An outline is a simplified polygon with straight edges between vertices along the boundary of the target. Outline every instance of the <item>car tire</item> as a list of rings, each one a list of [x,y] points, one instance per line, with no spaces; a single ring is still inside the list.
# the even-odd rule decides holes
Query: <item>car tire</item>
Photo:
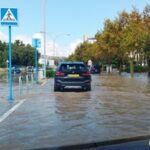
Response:
[[[54,85],[54,92],[56,92],[60,90],[58,86]]]
[[[85,86],[84,89],[86,91],[91,91],[91,85],[87,85],[89,86]]]
[[[90,84],[87,88],[87,91],[91,91],[91,86]]]
[[[64,87],[62,85],[60,89],[63,93],[64,90]]]
[[[82,87],[83,91],[91,91],[91,85],[87,86],[84,86]]]

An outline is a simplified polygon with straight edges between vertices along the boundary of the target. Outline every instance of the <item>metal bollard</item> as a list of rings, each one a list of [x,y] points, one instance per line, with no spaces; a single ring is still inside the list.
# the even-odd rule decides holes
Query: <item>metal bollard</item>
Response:
[[[32,73],[31,75],[31,81],[32,87],[34,84],[34,78]]]
[[[19,93],[21,97],[22,94],[22,76],[19,76]]]
[[[27,74],[26,76],[26,84],[27,92],[29,89],[29,78]]]

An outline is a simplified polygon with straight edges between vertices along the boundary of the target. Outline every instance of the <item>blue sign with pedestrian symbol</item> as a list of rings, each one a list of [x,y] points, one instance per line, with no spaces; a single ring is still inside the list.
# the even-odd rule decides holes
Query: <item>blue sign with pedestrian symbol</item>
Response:
[[[35,48],[40,48],[41,46],[41,40],[37,38],[36,38],[32,40],[32,46]]]
[[[8,54],[9,58],[9,73],[8,77],[9,81],[9,94],[8,98],[9,102],[12,102],[14,99],[13,95],[12,82],[13,82],[12,75],[12,47],[11,42],[12,44],[11,39],[11,27],[14,26],[18,25],[18,18],[17,9],[15,8],[1,8],[0,13],[0,23],[1,25],[5,25],[8,26],[9,32],[9,50]]]
[[[1,25],[8,25],[6,26],[18,25],[18,18],[17,9],[15,8],[1,8]]]

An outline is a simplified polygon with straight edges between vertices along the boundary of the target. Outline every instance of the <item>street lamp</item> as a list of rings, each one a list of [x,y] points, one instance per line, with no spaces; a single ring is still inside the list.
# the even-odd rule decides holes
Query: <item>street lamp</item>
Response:
[[[44,0],[43,3],[43,33],[42,31],[43,35],[44,49],[44,77],[46,80],[46,0]]]
[[[44,62],[44,68],[43,66],[44,72],[44,78],[46,78],[46,65],[47,61],[46,54],[46,32],[44,31],[39,32],[42,34],[43,34],[43,44],[44,56],[43,54]]]

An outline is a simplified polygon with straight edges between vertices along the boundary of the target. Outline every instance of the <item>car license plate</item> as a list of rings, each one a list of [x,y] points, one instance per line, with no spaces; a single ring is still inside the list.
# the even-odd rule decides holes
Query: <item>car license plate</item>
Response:
[[[69,74],[68,77],[76,78],[79,77],[79,74]]]

